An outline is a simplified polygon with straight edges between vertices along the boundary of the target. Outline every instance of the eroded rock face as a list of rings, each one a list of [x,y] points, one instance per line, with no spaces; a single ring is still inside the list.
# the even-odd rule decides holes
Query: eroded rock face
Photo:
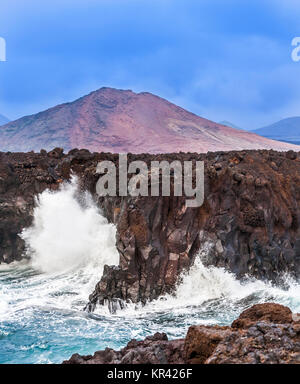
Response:
[[[118,166],[118,156],[75,149],[65,155],[61,149],[57,148],[49,152],[20,154],[14,153],[0,153],[0,262],[9,262],[23,258],[24,244],[18,233],[31,224],[35,196],[47,188],[57,190],[61,182],[70,179],[71,173],[78,175],[82,189],[90,191],[110,222],[116,223],[117,231],[116,245],[120,255],[119,267],[106,267],[102,278],[91,295],[87,309],[92,310],[97,303],[109,302],[112,310],[127,300],[145,302],[173,290],[182,271],[189,268],[200,250],[204,264],[226,267],[239,277],[249,274],[262,279],[278,280],[282,272],[287,271],[295,276],[300,276],[300,231],[299,227],[300,211],[300,163],[298,153],[281,153],[266,150],[200,154],[128,155],[128,161],[145,160],[150,168],[150,161],[165,160],[171,162],[176,159],[183,161],[202,159],[205,163],[205,202],[200,208],[185,208],[185,197],[113,197],[97,198],[96,185],[99,177],[96,173],[97,162],[110,159]]]
[[[158,334],[139,342],[133,339],[122,351],[116,351],[109,349],[97,352],[92,356],[73,355],[70,360],[63,362],[67,364],[102,364],[106,363],[119,364],[138,364],[142,363],[151,364],[167,363],[172,364],[176,363],[199,364],[300,364],[300,315],[293,315],[288,307],[272,303],[255,305],[241,314],[239,319],[235,320],[232,327],[208,326],[193,326],[189,328],[185,340],[168,340],[166,334]],[[241,319],[246,321],[240,324],[238,329],[234,324]]]
[[[299,160],[293,156],[265,151],[250,152],[245,151],[238,153],[218,153],[203,155],[182,154],[179,159],[184,160],[196,159],[205,161],[205,202],[201,208],[185,208],[185,198],[174,197],[166,198],[143,197],[119,199],[107,198],[100,201],[105,213],[118,227],[117,244],[120,255],[120,266],[106,269],[102,278],[90,298],[89,309],[93,310],[94,304],[116,299],[129,300],[134,302],[150,300],[171,291],[176,283],[181,272],[192,265],[199,250],[204,264],[224,267],[233,272],[239,277],[248,274],[261,279],[269,279],[279,283],[282,272],[287,271],[295,276],[299,276],[300,270],[299,202],[300,196]],[[165,157],[169,162],[177,158],[171,155]],[[273,163],[277,163],[275,171]]]

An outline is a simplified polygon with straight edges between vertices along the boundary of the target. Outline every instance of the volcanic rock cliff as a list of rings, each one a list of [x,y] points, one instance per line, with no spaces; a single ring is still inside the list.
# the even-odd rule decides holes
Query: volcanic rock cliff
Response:
[[[106,266],[102,277],[91,296],[87,309],[92,310],[97,303],[108,302],[112,311],[126,300],[143,302],[173,290],[181,272],[191,266],[199,252],[205,264],[225,267],[240,277],[247,274],[263,279],[279,280],[284,270],[299,278],[300,272],[300,208],[300,163],[299,154],[295,152],[280,153],[266,150],[200,154],[136,155],[129,154],[128,161],[143,160],[149,164],[153,160],[203,160],[205,164],[205,202],[200,208],[185,208],[185,197],[113,197],[97,198],[95,187],[99,177],[96,173],[97,163],[102,160],[112,160],[118,165],[118,155],[99,153],[91,153],[86,150],[73,150],[66,154],[58,148],[48,153],[0,153],[0,262],[10,262],[24,257],[24,243],[19,235],[22,229],[31,225],[35,195],[47,189],[57,190],[62,182],[70,179],[71,173],[77,174],[82,189],[90,191],[108,219],[117,226],[116,245],[120,255],[120,262],[118,267]]]
[[[73,102],[60,105],[34,115],[24,117],[3,126],[0,130],[0,151],[38,151],[44,148],[49,150],[55,147],[63,147],[66,151],[77,147],[99,152],[103,151],[117,153],[123,152],[142,153],[163,153],[184,151],[207,152],[207,151],[251,149],[300,150],[299,146],[271,140],[252,133],[231,128],[200,117],[181,108],[159,97],[147,92],[137,93],[127,90],[120,90],[109,88],[102,88]]]

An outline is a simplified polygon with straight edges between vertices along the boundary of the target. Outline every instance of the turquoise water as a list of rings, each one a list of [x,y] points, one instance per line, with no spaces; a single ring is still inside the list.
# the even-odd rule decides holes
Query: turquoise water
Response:
[[[0,265],[0,363],[60,363],[74,353],[85,354],[92,354],[96,351],[108,347],[118,349],[125,346],[128,341],[134,338],[141,339],[156,332],[165,332],[171,338],[184,337],[189,326],[195,324],[229,324],[239,315],[242,310],[256,303],[272,301],[288,305],[294,312],[300,312],[300,284],[285,276],[287,290],[283,290],[255,280],[237,281],[233,275],[221,269],[204,267],[201,260],[210,245],[204,244],[195,265],[184,277],[174,296],[167,296],[143,306],[128,304],[126,309],[111,315],[106,307],[98,306],[92,315],[83,311],[89,296],[100,279],[105,264],[114,265],[118,264],[118,253],[115,247],[115,227],[109,224],[87,194],[78,194],[75,181],[55,193],[45,192],[40,196],[36,203],[33,226],[23,232],[22,236],[26,243],[30,262],[15,263],[11,265]]]
[[[59,363],[68,358],[74,353],[91,354],[97,350],[109,347],[116,349],[123,347],[132,338],[141,339],[158,331],[167,333],[170,338],[184,337],[189,326],[193,324],[228,324],[245,308],[257,302],[274,301],[289,305],[295,311],[300,311],[299,286],[295,281],[287,291],[269,287],[257,281],[248,282],[243,285],[236,281],[233,276],[222,270],[204,268],[200,262],[198,266],[185,280],[176,297],[167,297],[142,307],[129,306],[115,315],[110,315],[106,307],[98,307],[94,314],[88,314],[82,310],[87,301],[88,268],[61,274],[51,274],[39,273],[26,264],[20,264],[0,269],[1,304],[0,309],[0,363]]]

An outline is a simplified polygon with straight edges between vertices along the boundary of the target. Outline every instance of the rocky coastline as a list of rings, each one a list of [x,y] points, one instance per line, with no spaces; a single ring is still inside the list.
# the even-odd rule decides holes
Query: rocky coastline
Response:
[[[280,284],[282,273],[287,272],[295,278],[300,277],[300,153],[262,150],[257,151],[221,152],[202,154],[186,153],[159,155],[129,155],[128,161],[143,160],[150,164],[151,160],[201,160],[205,162],[205,202],[200,208],[185,208],[185,197],[97,197],[96,184],[99,176],[96,172],[98,161],[111,160],[118,166],[118,155],[107,153],[92,153],[87,150],[74,149],[65,155],[59,147],[49,152],[33,153],[0,153],[0,263],[10,263],[27,257],[24,242],[20,236],[21,231],[32,224],[36,196],[47,189],[57,191],[62,183],[71,179],[72,175],[77,175],[80,190],[90,192],[106,218],[117,226],[116,244],[120,257],[119,266],[105,266],[103,275],[87,300],[86,311],[93,311],[96,305],[108,304],[112,313],[126,302],[145,302],[172,291],[180,281],[180,274],[191,267],[199,254],[206,265],[224,267],[240,278],[246,275]],[[207,364],[230,363],[300,363],[300,331],[299,314],[292,314],[288,308],[275,304],[263,304],[247,309],[230,327],[208,326],[191,326],[184,340],[169,340],[165,334],[158,333],[141,341],[132,340],[121,352],[110,349],[97,352],[92,356],[73,355],[67,364],[123,363],[203,363]]]
[[[109,303],[112,312],[122,301],[141,302],[154,299],[163,294],[171,292],[179,281],[182,271],[188,270],[200,252],[204,264],[224,267],[239,277],[247,275],[280,283],[280,277],[285,271],[297,278],[300,274],[300,163],[299,154],[295,152],[280,152],[264,150],[255,151],[221,152],[202,154],[186,153],[159,155],[128,155],[128,161],[143,160],[150,164],[151,160],[203,160],[205,164],[205,202],[200,208],[185,208],[185,197],[111,197],[99,198],[96,194],[96,184],[99,177],[96,172],[98,161],[111,160],[118,166],[118,155],[107,153],[91,153],[87,150],[72,150],[66,155],[62,149],[57,148],[49,152],[33,153],[0,153],[0,263],[8,263],[26,256],[25,245],[20,235],[23,228],[30,226],[32,222],[35,197],[46,189],[57,190],[62,182],[70,179],[72,175],[77,175],[81,189],[90,192],[108,220],[117,226],[116,244],[120,257],[119,267],[106,266],[102,277],[90,296],[87,310],[92,311],[97,304]]]
[[[255,305],[246,310],[229,326],[190,326],[185,339],[169,340],[166,334],[160,333],[147,337],[144,341],[131,340],[126,347],[118,351],[108,348],[97,352],[93,355],[85,356],[74,354],[70,359],[63,362],[65,364],[300,364],[300,314],[293,314],[288,307],[273,303],[267,303]]]

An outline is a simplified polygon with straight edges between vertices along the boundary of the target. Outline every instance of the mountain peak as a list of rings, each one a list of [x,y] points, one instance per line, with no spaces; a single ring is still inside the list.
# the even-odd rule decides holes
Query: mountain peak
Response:
[[[86,148],[92,151],[147,153],[186,152],[205,152],[209,151],[271,148],[282,150],[286,150],[299,147],[266,139],[251,133],[224,126],[198,116],[160,97],[148,92],[135,93],[131,90],[123,90],[107,87],[103,87],[70,103],[65,103],[34,115],[24,117],[4,125],[0,131],[0,151],[27,151],[34,150],[38,151],[42,148],[49,150],[55,147],[63,147],[66,151],[75,148]]]

